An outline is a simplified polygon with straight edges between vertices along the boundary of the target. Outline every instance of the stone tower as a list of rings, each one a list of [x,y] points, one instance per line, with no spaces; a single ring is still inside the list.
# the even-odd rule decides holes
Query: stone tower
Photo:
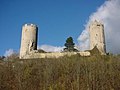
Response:
[[[22,32],[21,43],[20,52],[20,56],[18,57],[23,58],[24,58],[24,56],[28,54],[32,51],[37,50],[37,42],[38,28],[36,25],[32,24],[25,24],[22,28]]]
[[[95,21],[91,23],[89,27],[90,37],[90,50],[91,50],[96,46],[101,53],[101,54],[105,54],[106,52],[105,40],[104,29],[104,25],[101,23],[95,20]]]

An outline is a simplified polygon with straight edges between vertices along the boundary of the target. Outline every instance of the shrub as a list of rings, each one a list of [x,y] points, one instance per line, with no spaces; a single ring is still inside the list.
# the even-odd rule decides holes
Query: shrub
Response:
[[[120,88],[120,57],[118,56],[112,56],[108,55],[108,56],[95,55],[88,57],[82,57],[78,55],[74,55],[70,57],[68,57],[66,56],[61,58],[55,59],[56,58],[50,59],[38,59],[20,60],[18,59],[14,61],[10,61],[4,62],[1,64],[0,65],[0,90],[119,90]]]

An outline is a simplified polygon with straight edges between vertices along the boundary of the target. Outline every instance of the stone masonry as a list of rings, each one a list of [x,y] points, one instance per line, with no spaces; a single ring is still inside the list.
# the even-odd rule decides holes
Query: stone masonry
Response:
[[[25,24],[22,28],[22,34],[21,41],[20,54],[19,58],[22,59],[38,58],[58,58],[64,56],[69,56],[73,55],[78,54],[82,56],[90,56],[90,52],[89,51],[79,52],[60,52],[44,53],[39,53],[37,49],[37,41],[38,31],[38,27],[36,25],[32,24]],[[90,24],[89,28],[90,38],[90,50],[91,50],[96,46],[101,53],[101,54],[105,55],[106,51],[105,44],[104,27],[103,24],[99,23],[101,22],[95,21],[94,22]]]
[[[29,54],[29,52],[34,51],[32,50],[37,50],[37,41],[38,27],[36,25],[32,24],[25,24],[22,28],[22,32],[21,43],[20,54],[20,58],[24,58],[25,56]]]
[[[104,29],[104,25],[99,22],[95,20],[95,21],[91,23],[89,27],[90,39],[90,50],[91,50],[96,46],[101,53],[101,54],[105,54],[106,52],[105,40]]]

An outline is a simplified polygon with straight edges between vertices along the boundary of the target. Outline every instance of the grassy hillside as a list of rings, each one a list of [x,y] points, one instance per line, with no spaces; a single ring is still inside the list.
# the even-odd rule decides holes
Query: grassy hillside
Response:
[[[5,62],[0,62],[0,90],[120,90],[120,56],[106,56],[94,55],[90,57],[82,57],[78,55],[74,55],[76,56],[66,57],[67,56],[57,59],[44,59],[24,60],[19,60],[19,59],[7,61]]]

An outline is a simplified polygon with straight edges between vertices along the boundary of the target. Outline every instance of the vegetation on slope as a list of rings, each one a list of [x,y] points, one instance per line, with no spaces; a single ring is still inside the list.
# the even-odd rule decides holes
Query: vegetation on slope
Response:
[[[82,57],[78,55],[73,55],[75,56],[67,57],[67,56],[57,59],[44,59],[24,60],[19,60],[19,59],[1,62],[0,63],[0,90],[120,90],[120,56],[107,56],[94,55],[90,57]]]

